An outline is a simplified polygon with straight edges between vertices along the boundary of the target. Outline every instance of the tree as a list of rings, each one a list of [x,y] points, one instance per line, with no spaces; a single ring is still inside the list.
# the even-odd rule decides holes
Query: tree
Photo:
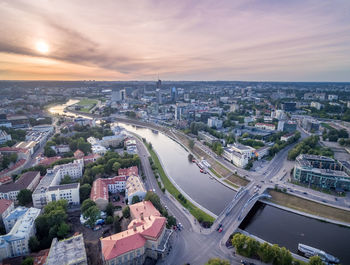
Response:
[[[230,262],[228,260],[224,260],[219,258],[211,258],[211,260],[210,258],[206,264],[207,265],[230,265]]]
[[[123,217],[125,218],[129,218],[130,216],[130,210],[129,206],[127,206],[123,209],[122,214],[123,212]]]
[[[96,206],[96,203],[90,199],[85,199],[87,200],[83,201],[81,208],[81,212],[83,213],[91,207],[94,206]]]
[[[97,166],[93,166],[91,169],[91,174],[94,176],[103,174],[105,170],[103,165],[95,165]]]
[[[192,154],[190,153],[188,156],[189,163],[190,161],[191,163],[194,158]]]
[[[109,216],[113,216],[114,212],[114,207],[112,203],[108,203],[106,207],[106,214]]]
[[[98,219],[99,219],[101,213],[97,206],[95,205],[90,207],[84,212],[83,213],[83,217],[88,220],[87,221],[86,223],[91,227],[93,227]]]
[[[32,257],[28,257],[20,264],[23,265],[33,265],[34,263],[34,258]]]
[[[113,172],[118,173],[118,171],[121,167],[121,164],[119,162],[115,162],[115,164],[114,162],[112,168]]]
[[[21,206],[24,206],[32,202],[32,191],[31,191],[27,189],[24,189],[22,190],[18,193],[17,198],[18,201]]]
[[[106,220],[106,224],[112,224],[114,221],[113,217],[111,216],[107,216]]]
[[[257,254],[258,248],[259,250],[260,243],[254,239],[250,237],[246,237],[245,243],[246,243],[245,251],[246,255],[246,256],[251,257]]]
[[[148,191],[146,194],[146,195],[144,200],[147,201],[151,201],[154,207],[160,212],[164,211],[159,198],[157,194],[153,192]]]
[[[134,195],[132,199],[132,203],[130,204],[134,204],[140,202],[140,200],[139,196],[135,195]]]
[[[262,261],[266,263],[270,263],[273,259],[274,257],[271,246],[267,243],[266,242],[262,244],[261,244],[257,252],[257,253]]]
[[[114,219],[113,225],[114,227],[114,231],[115,233],[119,233],[121,230],[120,220],[119,216],[116,216]]]
[[[87,183],[86,183],[82,185],[81,185],[79,189],[80,198],[80,202],[82,202],[89,198],[90,197],[91,189],[91,185]]]
[[[38,251],[40,246],[40,242],[38,240],[36,236],[32,236],[29,238],[28,245],[31,252],[36,252]]]
[[[310,258],[309,261],[309,265],[322,265],[324,264],[320,257],[318,256],[314,256]]]
[[[189,142],[189,148],[192,150],[193,149],[195,144],[194,140],[191,139]]]
[[[57,155],[56,153],[50,146],[46,145],[44,148],[44,155],[47,157],[53,157]]]
[[[175,217],[173,216],[168,216],[167,221],[168,227],[172,227],[172,226],[176,225],[177,222]]]
[[[70,176],[69,175],[65,175],[62,180],[61,179],[60,185],[73,183],[74,182]]]
[[[68,234],[70,230],[70,226],[66,223],[65,222],[61,222],[61,223],[58,227],[57,231],[57,235],[59,238],[63,238]]]
[[[238,254],[243,254],[243,250],[245,245],[245,236],[242,234],[238,233],[234,235],[232,239],[232,245],[235,247]]]

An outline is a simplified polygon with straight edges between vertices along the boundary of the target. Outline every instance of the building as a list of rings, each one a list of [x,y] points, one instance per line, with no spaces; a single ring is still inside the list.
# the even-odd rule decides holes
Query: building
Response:
[[[79,205],[80,203],[80,192],[79,194],[80,183],[72,183],[68,184],[65,184],[52,186],[48,187],[47,191],[46,192],[46,202],[48,203],[53,201],[57,201],[63,199],[67,201],[69,205]]]
[[[138,196],[140,200],[143,200],[145,197],[147,192],[145,187],[141,179],[138,175],[132,175],[128,177],[126,181],[125,196],[128,200],[128,204],[131,204],[134,196]]]
[[[41,210],[36,208],[29,208],[25,214],[17,221],[9,233],[0,237],[0,260],[7,258],[28,255],[30,251],[28,246],[29,238],[35,235],[35,220],[39,215]]]
[[[52,148],[56,153],[61,154],[67,153],[71,151],[69,145],[58,145],[56,146],[51,146],[51,150]]]
[[[39,149],[40,145],[35,141],[23,141],[18,143],[13,147],[15,148],[27,150],[29,151],[30,155],[33,155],[35,151]]]
[[[304,96],[304,100],[321,100],[321,101],[325,100],[326,96],[326,94],[324,93],[305,93]]]
[[[155,259],[162,258],[167,250],[169,245],[168,244],[169,239],[173,231],[166,229],[166,218],[161,216],[151,203],[144,204],[144,201],[131,206],[130,213],[135,217],[129,225],[127,230],[101,239],[101,246],[103,263],[107,265],[122,264],[143,264],[147,256]],[[133,213],[139,211],[141,212],[138,215]]]
[[[177,87],[172,87],[170,91],[170,98],[171,102],[174,102],[172,103],[176,102],[178,96],[178,92],[176,88]]]
[[[270,146],[264,146],[258,149],[256,149],[255,154],[255,155],[259,160],[265,156],[269,154]]]
[[[1,185],[0,186],[0,199],[4,199],[11,200],[15,202],[17,201],[17,196],[20,191],[20,190],[27,189],[33,191],[37,186],[40,180],[40,172],[38,171],[30,171],[21,175],[19,179],[15,182],[7,184]]]
[[[218,129],[222,128],[223,123],[222,120],[218,119],[218,117],[212,117],[210,118],[209,118],[207,123],[208,127],[213,128],[214,128],[214,127]]]
[[[7,134],[6,131],[2,130],[0,130],[0,144],[7,143],[5,142],[10,141],[12,140],[11,135]]]
[[[107,153],[107,149],[103,146],[99,145],[92,145],[91,150],[92,148],[92,153],[95,154],[102,156],[103,156]]]
[[[90,154],[92,155],[88,155],[83,157],[84,165],[88,165],[87,164],[96,162],[98,159],[99,158],[102,156],[98,154]]]
[[[125,190],[126,186],[126,176],[116,176],[112,178],[100,178],[94,181],[93,184],[91,191],[90,197],[96,204],[100,210],[105,210],[109,200],[109,192],[112,193],[120,192]]]
[[[133,167],[125,168],[120,168],[118,171],[118,175],[121,176],[130,176],[134,175],[137,176],[138,174],[138,167],[136,166],[131,166]]]
[[[294,111],[296,110],[296,102],[284,102],[286,103],[282,103],[281,106],[282,110],[287,111],[285,112]]]
[[[3,218],[3,222],[5,227],[6,233],[9,233],[10,231],[16,223],[28,210],[28,208],[20,206],[18,206],[10,212],[7,216]]]
[[[286,142],[290,139],[294,137],[294,133],[291,133],[281,136],[281,141],[285,141]]]
[[[318,110],[320,110],[322,108],[322,104],[318,102],[313,101],[313,102],[310,103],[310,106],[317,109]]]
[[[52,169],[48,169],[46,174],[41,180],[39,184],[33,193],[32,198],[34,207],[38,208],[42,208],[49,202],[61,199],[66,199],[70,205],[80,205],[79,192],[80,184],[76,183],[60,185],[61,181],[65,175],[69,175],[71,178],[76,179],[80,178],[82,175],[83,163],[83,159],[79,159],[71,163],[56,166]]]
[[[306,131],[311,132],[317,132],[319,129],[319,122],[316,120],[315,119],[306,117],[302,121],[302,126]]]
[[[300,154],[296,159],[296,162],[294,167],[293,176],[293,180],[304,184],[315,187],[325,189],[343,190],[348,191],[350,190],[350,177],[349,173],[343,165],[332,158],[321,156]]]
[[[280,120],[286,119],[286,115],[284,110],[276,109],[276,110],[271,112],[271,118],[274,118]]]
[[[74,158],[78,159],[82,159],[84,156],[85,155],[84,152],[80,151],[82,150],[77,149],[74,153]]]
[[[12,128],[17,129],[21,129],[30,127],[29,126],[29,121],[27,117],[22,115],[10,115],[12,116],[7,116],[7,121],[12,124]]]
[[[277,130],[280,131],[288,132],[291,133],[296,131],[297,129],[297,124],[296,122],[291,120],[287,121],[282,120],[278,122]]]
[[[237,166],[241,168],[243,168],[248,164],[249,160],[248,156],[235,151],[230,147],[225,147],[223,151],[223,152],[222,156],[230,162]]]
[[[0,185],[7,184],[7,183],[11,183],[13,181],[11,177],[9,176],[2,176],[4,177],[0,177]]]
[[[112,99],[111,97],[112,102],[116,102],[118,103],[126,100],[126,93],[125,89],[121,89],[123,90],[112,91]]]
[[[220,143],[220,140],[214,136],[213,136],[210,134],[204,131],[198,131],[198,137],[202,140],[203,140],[209,144],[212,145],[216,142]]]
[[[328,100],[331,101],[338,100],[338,95],[334,95],[330,94],[328,96]]]
[[[10,212],[14,210],[14,205],[13,201],[5,199],[0,199],[0,218],[3,223],[5,223],[4,220],[10,213]]]
[[[265,130],[269,130],[272,131],[276,129],[276,128],[274,124],[262,123],[256,123],[255,126],[257,128]]]
[[[230,105],[230,112],[234,112],[239,111],[240,107],[239,104],[234,103]]]
[[[134,139],[130,139],[130,138],[125,140],[124,145],[126,148],[127,153],[129,154],[133,154],[133,155],[138,153],[137,149],[136,140]]]
[[[46,265],[88,265],[83,235],[79,234],[66,239],[60,241],[56,238],[53,239],[51,245],[45,264]]]

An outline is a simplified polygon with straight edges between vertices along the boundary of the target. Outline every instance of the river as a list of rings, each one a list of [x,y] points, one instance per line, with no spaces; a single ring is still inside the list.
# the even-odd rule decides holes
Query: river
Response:
[[[299,242],[322,250],[339,258],[342,265],[350,264],[350,253],[349,249],[350,239],[350,228],[343,227],[335,224],[328,223],[318,220],[293,213],[268,205],[258,202],[242,222],[240,228],[271,243],[286,247],[293,253],[297,253],[297,247]]]
[[[200,173],[198,166],[188,161],[188,152],[180,145],[162,133],[155,132],[149,129],[129,125],[122,123],[119,124],[127,130],[136,134],[144,138],[149,142],[151,142],[154,149],[157,153],[167,173],[174,181],[189,197],[202,206],[216,215],[219,215],[227,205],[233,198],[236,192],[217,181],[209,178],[209,174]]]

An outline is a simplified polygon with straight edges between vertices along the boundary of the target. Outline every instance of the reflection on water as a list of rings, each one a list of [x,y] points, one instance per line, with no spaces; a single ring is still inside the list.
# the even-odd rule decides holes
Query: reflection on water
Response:
[[[294,253],[297,253],[297,247],[299,242],[325,251],[330,254],[339,258],[342,264],[350,264],[350,254],[349,250],[350,236],[350,228],[341,227],[341,226],[321,221],[296,214],[274,207],[258,202],[257,202],[240,226],[240,228],[269,242],[278,244],[287,248]]]

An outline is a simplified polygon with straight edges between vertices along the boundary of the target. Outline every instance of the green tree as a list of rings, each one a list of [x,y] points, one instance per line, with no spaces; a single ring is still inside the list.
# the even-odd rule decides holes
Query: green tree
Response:
[[[273,260],[274,256],[274,252],[273,254],[271,245],[265,242],[262,244],[261,244],[257,252],[257,253],[262,261],[266,263],[270,263]]]
[[[170,215],[169,217],[168,215],[167,222],[168,227],[172,227],[172,226],[176,225],[177,222],[175,217]]]
[[[210,258],[206,264],[207,265],[230,265],[230,262],[228,260],[224,260],[219,258],[211,258],[211,260]]]
[[[147,201],[151,201],[153,205],[159,212],[163,212],[163,208],[161,204],[160,200],[157,194],[153,192],[148,191],[146,194],[145,199],[143,200]]]
[[[28,245],[31,252],[36,252],[38,251],[40,246],[40,242],[38,240],[36,236],[32,236],[29,238]]]
[[[27,189],[24,189],[20,191],[17,196],[17,199],[20,205],[23,206],[27,205],[31,203],[32,203],[32,191],[31,191]]]
[[[113,164],[119,161],[118,160],[117,158],[111,158],[113,159],[109,159],[105,166],[105,171],[107,174],[111,174],[113,171]]]
[[[112,168],[113,172],[118,173],[118,171],[121,167],[121,164],[119,162],[115,162],[115,164],[114,162]]]
[[[106,207],[106,214],[109,216],[113,216],[114,212],[114,207],[112,203],[108,203]]]
[[[106,224],[112,224],[114,221],[113,217],[111,216],[107,216],[106,220]]]
[[[82,202],[89,198],[90,197],[91,189],[91,185],[87,183],[86,183],[82,185],[81,185],[79,189],[80,201],[81,202]]]
[[[46,145],[44,148],[44,155],[47,157],[53,157],[57,155],[56,153],[51,147]]]
[[[34,258],[32,257],[27,257],[26,259],[22,261],[21,265],[33,265],[34,263]]]
[[[139,196],[135,195],[134,195],[132,199],[132,203],[130,204],[134,204],[140,202],[140,200]]]
[[[62,180],[61,179],[60,185],[73,183],[74,182],[70,176],[69,175],[65,175]]]
[[[85,199],[87,200],[83,201],[81,208],[81,212],[83,213],[89,209],[90,207],[95,206],[96,206],[96,203],[90,199]]]
[[[251,257],[256,255],[260,245],[259,242],[254,239],[250,237],[246,237],[245,244],[246,244],[245,249],[246,256]]]
[[[307,264],[312,265],[322,265],[324,264],[320,257],[318,256],[314,256],[309,259],[309,263]]]
[[[99,219],[101,213],[97,206],[91,206],[84,212],[83,213],[84,218],[88,220],[87,221],[86,223],[91,227],[93,227],[98,219]]]
[[[122,214],[123,212],[123,217],[125,218],[129,218],[130,216],[130,210],[129,206],[127,206],[123,209]]]
[[[58,226],[57,235],[59,238],[63,238],[67,236],[70,230],[70,226],[66,223],[64,222],[60,222],[62,223]]]
[[[193,149],[195,144],[194,140],[191,139],[189,142],[189,147],[192,151]]]
[[[235,248],[237,252],[237,253],[242,255],[244,253],[245,241],[245,236],[242,234],[238,233],[234,235],[232,239],[232,244]]]
[[[97,166],[93,166],[91,169],[91,174],[94,176],[98,175],[102,175],[103,174],[105,170],[104,171],[104,166],[102,165],[95,165]]]

